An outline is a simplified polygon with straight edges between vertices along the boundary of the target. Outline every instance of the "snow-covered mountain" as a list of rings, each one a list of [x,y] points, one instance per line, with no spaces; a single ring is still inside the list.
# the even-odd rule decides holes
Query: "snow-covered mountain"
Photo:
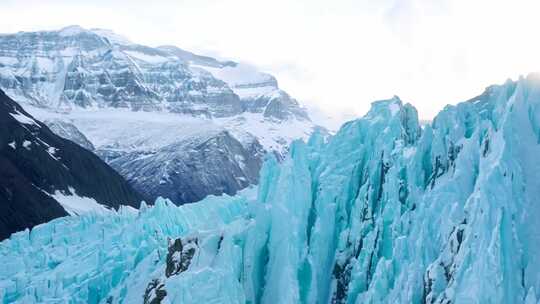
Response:
[[[107,211],[106,207],[119,208],[120,204],[138,207],[143,197],[131,188],[121,176],[94,154],[67,140],[56,135],[45,125],[28,114],[23,108],[8,97],[0,89],[0,240],[8,237],[12,233],[23,230],[59,217],[91,211]]]
[[[233,197],[210,197],[199,203],[178,207],[160,198],[153,207],[134,212],[123,211],[106,216],[93,215],[65,218],[36,227],[33,231],[16,234],[0,245],[0,301],[12,303],[74,302],[95,303],[468,303],[540,303],[540,227],[536,221],[540,213],[540,76],[532,76],[490,87],[480,96],[454,106],[448,106],[431,122],[421,127],[414,107],[396,98],[375,102],[367,116],[344,125],[337,134],[326,141],[318,132],[307,143],[296,141],[282,164],[270,158],[263,167],[258,189],[248,189]]]
[[[256,183],[263,155],[269,151],[283,157],[292,139],[307,138],[315,126],[299,103],[279,88],[275,78],[248,65],[194,54],[173,46],[150,47],[134,43],[112,31],[99,29],[86,30],[78,26],[72,26],[56,31],[28,32],[0,35],[0,87],[39,119],[51,125],[51,129],[95,152],[107,161],[133,184],[135,188],[154,198],[160,195],[169,197],[177,203],[194,202],[209,194],[233,193],[251,184]],[[180,193],[179,189],[194,189],[190,192]]]

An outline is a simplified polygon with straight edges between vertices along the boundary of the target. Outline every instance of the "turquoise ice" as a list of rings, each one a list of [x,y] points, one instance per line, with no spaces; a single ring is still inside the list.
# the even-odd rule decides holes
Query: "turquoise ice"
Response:
[[[336,135],[326,138],[316,132],[307,143],[299,141],[293,143],[287,158],[280,163],[269,156],[262,170],[258,189],[249,189],[234,197],[210,197],[196,204],[177,207],[162,199],[139,211],[124,209],[104,215],[94,214],[62,218],[15,235],[0,244],[0,302],[41,303],[410,303],[540,303],[540,189],[540,76],[530,76],[490,87],[480,96],[441,111],[431,124],[420,126],[415,108],[397,98],[374,102],[370,111],[362,118],[345,124]]]

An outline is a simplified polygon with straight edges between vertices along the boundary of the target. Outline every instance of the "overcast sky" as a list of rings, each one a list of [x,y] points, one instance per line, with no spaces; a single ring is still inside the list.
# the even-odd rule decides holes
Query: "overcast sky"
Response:
[[[437,0],[433,1],[417,0],[336,0],[330,1],[308,0],[293,1],[275,0],[270,1],[240,0],[223,1],[211,0],[144,1],[140,0],[123,1],[99,0],[88,1],[64,0],[0,0],[0,31],[5,33],[21,31],[55,29],[74,24],[89,28],[99,27],[111,29],[138,43],[149,45],[173,44],[191,51],[251,63],[276,76],[282,88],[305,104],[313,104],[331,113],[366,113],[371,101],[398,96],[417,107],[422,118],[431,118],[446,104],[459,102],[478,95],[488,84],[501,83],[510,78],[540,70],[540,1]]]

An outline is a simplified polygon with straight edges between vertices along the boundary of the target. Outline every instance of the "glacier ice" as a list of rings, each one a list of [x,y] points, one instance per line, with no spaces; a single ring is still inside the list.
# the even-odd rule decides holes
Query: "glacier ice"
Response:
[[[249,189],[236,196],[210,197],[199,203],[177,207],[160,198],[153,207],[144,207],[139,211],[124,209],[107,215],[91,214],[59,219],[15,235],[0,244],[0,298],[3,302],[90,303],[539,303],[540,278],[540,228],[534,220],[540,215],[540,77],[532,75],[489,88],[482,95],[454,106],[448,106],[429,124],[421,128],[416,110],[396,97],[376,102],[363,118],[345,124],[336,135],[328,139],[315,132],[308,142],[294,142],[286,159],[280,163],[269,156],[262,169],[258,189]]]

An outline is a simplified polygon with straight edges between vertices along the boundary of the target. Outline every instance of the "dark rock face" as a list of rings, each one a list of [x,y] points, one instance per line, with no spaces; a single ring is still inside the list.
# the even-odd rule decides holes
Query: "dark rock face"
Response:
[[[72,142],[56,135],[44,124],[36,120],[0,90],[0,240],[8,237],[11,233],[22,230],[67,214],[60,204],[49,195],[59,191],[75,194],[79,196],[94,198],[98,203],[117,209],[121,204],[138,207],[143,196],[138,193],[115,171],[94,154]]]
[[[261,146],[256,141],[245,147],[227,131],[205,134],[167,146],[150,154],[143,154],[138,152],[116,155],[109,151],[97,152],[104,158],[109,157],[108,163],[125,177],[139,191],[152,200],[165,193],[175,204],[189,203],[201,200],[209,194],[219,195],[223,193],[234,195],[237,191],[257,182],[262,159],[264,152]]]

